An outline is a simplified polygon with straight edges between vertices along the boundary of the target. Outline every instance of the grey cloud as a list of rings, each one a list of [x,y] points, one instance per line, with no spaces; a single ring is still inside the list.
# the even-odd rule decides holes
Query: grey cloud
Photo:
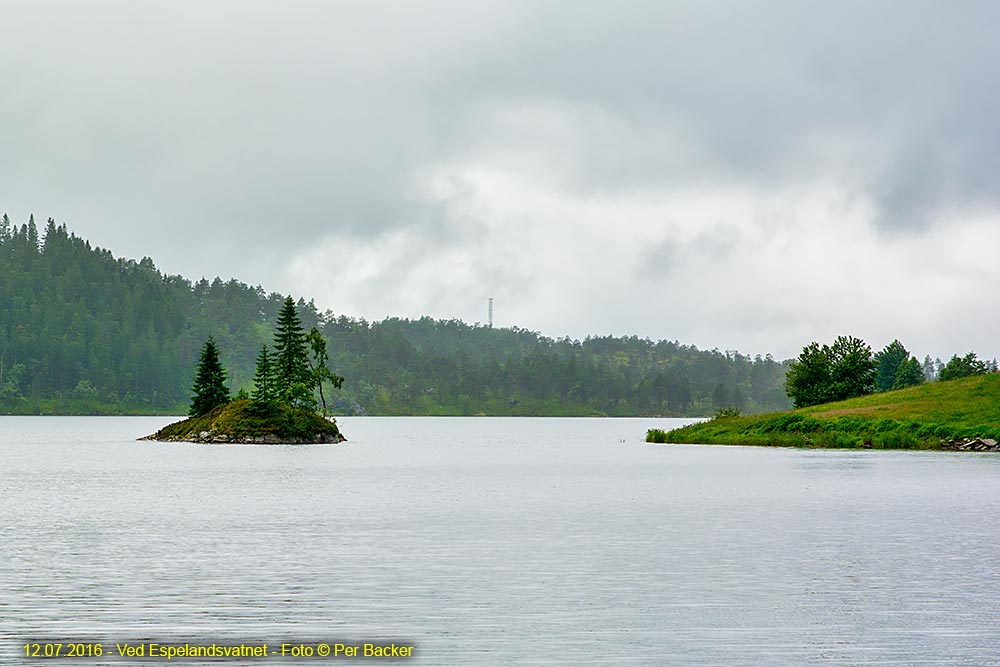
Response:
[[[677,233],[669,224],[665,226],[667,231],[663,239],[642,249],[642,257],[634,269],[634,276],[636,280],[652,281],[656,282],[673,277],[681,278],[684,274],[695,275],[708,271],[713,271],[721,264],[725,263],[733,253],[738,251],[744,236],[736,226],[722,222],[701,229],[691,238],[682,240],[676,237]]]
[[[1000,53],[990,27],[1000,24],[1000,7],[994,3],[964,3],[948,8],[938,3],[823,3],[797,2],[689,4],[631,2],[624,6],[584,4],[585,10],[561,12],[541,20],[551,28],[532,32],[545,38],[519,43],[515,55],[496,56],[462,82],[470,89],[514,99],[541,96],[607,112],[630,130],[605,143],[598,132],[579,166],[579,189],[715,180],[764,184],[815,176],[801,166],[812,157],[801,150],[816,133],[859,138],[851,162],[880,206],[883,223],[903,226],[920,211],[963,204],[971,197],[997,205],[996,174],[1000,173],[1000,133],[994,121],[1000,111],[1000,75],[995,65]],[[670,135],[683,135],[687,152],[670,151]]]
[[[60,2],[4,2],[0,50],[0,204],[16,219],[50,215],[125,256],[153,255],[165,269],[195,277],[216,272],[287,291],[283,263],[321,242],[332,248],[379,241],[399,230],[414,230],[413,261],[424,266],[437,247],[462,248],[495,263],[476,269],[483,282],[516,282],[515,258],[482,251],[486,233],[472,212],[462,212],[462,195],[431,197],[424,186],[428,175],[454,164],[491,164],[526,172],[566,199],[611,198],[715,187],[772,192],[830,178],[855,198],[871,198],[882,230],[921,232],[955,209],[1000,207],[1000,79],[995,29],[1000,23],[1000,4],[993,2],[829,2],[785,0],[766,2],[557,1],[461,2]],[[707,257],[722,257],[728,249],[705,238],[689,247]],[[373,298],[399,284],[402,274],[373,276]],[[559,280],[559,267],[533,267],[533,281]]]
[[[517,105],[521,100],[543,98],[607,114],[620,128],[574,148],[580,189],[646,186],[689,180],[766,180],[805,177],[795,156],[810,133],[828,131],[884,141],[890,158],[870,180],[886,221],[906,220],[919,210],[952,204],[968,196],[996,201],[1000,135],[995,126],[1000,78],[991,26],[1000,25],[1000,5],[967,1],[949,8],[933,2],[875,2],[667,3],[636,0],[621,6],[598,2],[369,4],[321,3],[222,3],[102,3],[8,3],[3,78],[10,83],[0,115],[6,127],[25,128],[4,141],[3,177],[44,164],[56,197],[38,187],[30,204],[100,215],[102,206],[85,206],[92,194],[123,184],[109,215],[142,215],[154,223],[202,228],[205,216],[227,232],[247,225],[261,231],[285,218],[313,232],[341,228],[354,234],[412,222],[411,174],[481,142],[483,101]]]

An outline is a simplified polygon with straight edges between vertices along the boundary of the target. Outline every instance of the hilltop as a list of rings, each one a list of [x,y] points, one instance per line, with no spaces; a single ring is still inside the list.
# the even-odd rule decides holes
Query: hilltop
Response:
[[[652,442],[820,447],[847,447],[941,449],[968,438],[985,438],[1000,440],[1000,374],[993,373],[949,381],[929,383],[905,389],[874,394],[848,400],[771,414],[719,418],[666,432],[651,429],[646,438]]]

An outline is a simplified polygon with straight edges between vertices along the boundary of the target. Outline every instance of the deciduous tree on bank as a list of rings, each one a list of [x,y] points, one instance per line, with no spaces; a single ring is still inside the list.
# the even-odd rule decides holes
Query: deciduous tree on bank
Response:
[[[877,371],[871,348],[863,340],[850,336],[839,336],[831,346],[826,345],[820,346],[816,341],[804,347],[797,360],[793,362],[786,378],[786,391],[796,407],[801,407],[866,395],[874,390]]]
[[[803,348],[797,360],[793,361],[786,377],[786,393],[792,400],[795,407],[801,407],[823,403],[830,400],[830,371],[831,362],[829,352],[829,348],[825,345],[821,348],[817,342],[813,342]]]
[[[955,354],[940,371],[938,375],[938,380],[944,381],[977,375],[984,375],[992,370],[988,363],[978,359],[974,352],[970,352],[963,357],[959,357]]]
[[[871,347],[861,339],[850,336],[839,336],[830,348],[831,358],[832,400],[843,400],[872,393],[875,387],[876,367]]]
[[[196,371],[193,389],[194,394],[189,411],[189,416],[199,416],[205,414],[219,405],[228,403],[231,399],[229,390],[225,383],[226,373],[220,362],[218,351],[213,337],[209,336],[201,352]]]

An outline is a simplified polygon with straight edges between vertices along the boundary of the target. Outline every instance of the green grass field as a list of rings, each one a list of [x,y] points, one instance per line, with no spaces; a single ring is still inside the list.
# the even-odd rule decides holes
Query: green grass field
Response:
[[[951,381],[930,383],[915,387],[784,412],[761,415],[720,418],[670,431],[651,429],[647,434],[647,442],[853,448],[918,449],[940,449],[943,441],[975,437],[1000,439],[1000,374],[990,374]]]

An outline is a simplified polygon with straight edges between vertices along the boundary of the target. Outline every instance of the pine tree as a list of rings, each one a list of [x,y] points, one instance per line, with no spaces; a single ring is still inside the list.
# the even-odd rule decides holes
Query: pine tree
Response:
[[[289,295],[285,300],[277,317],[275,334],[274,377],[275,394],[280,401],[309,408],[315,408],[315,400],[313,396],[313,377],[308,360],[306,336],[293,299]]]
[[[271,356],[266,345],[264,345],[258,355],[256,361],[256,371],[253,379],[254,387],[251,396],[252,407],[257,410],[265,410],[272,406],[275,401],[274,370]]]
[[[193,389],[194,394],[189,411],[190,416],[199,416],[205,414],[214,408],[230,401],[230,393],[225,384],[226,373],[221,364],[214,338],[209,336],[201,353],[195,376]]]

